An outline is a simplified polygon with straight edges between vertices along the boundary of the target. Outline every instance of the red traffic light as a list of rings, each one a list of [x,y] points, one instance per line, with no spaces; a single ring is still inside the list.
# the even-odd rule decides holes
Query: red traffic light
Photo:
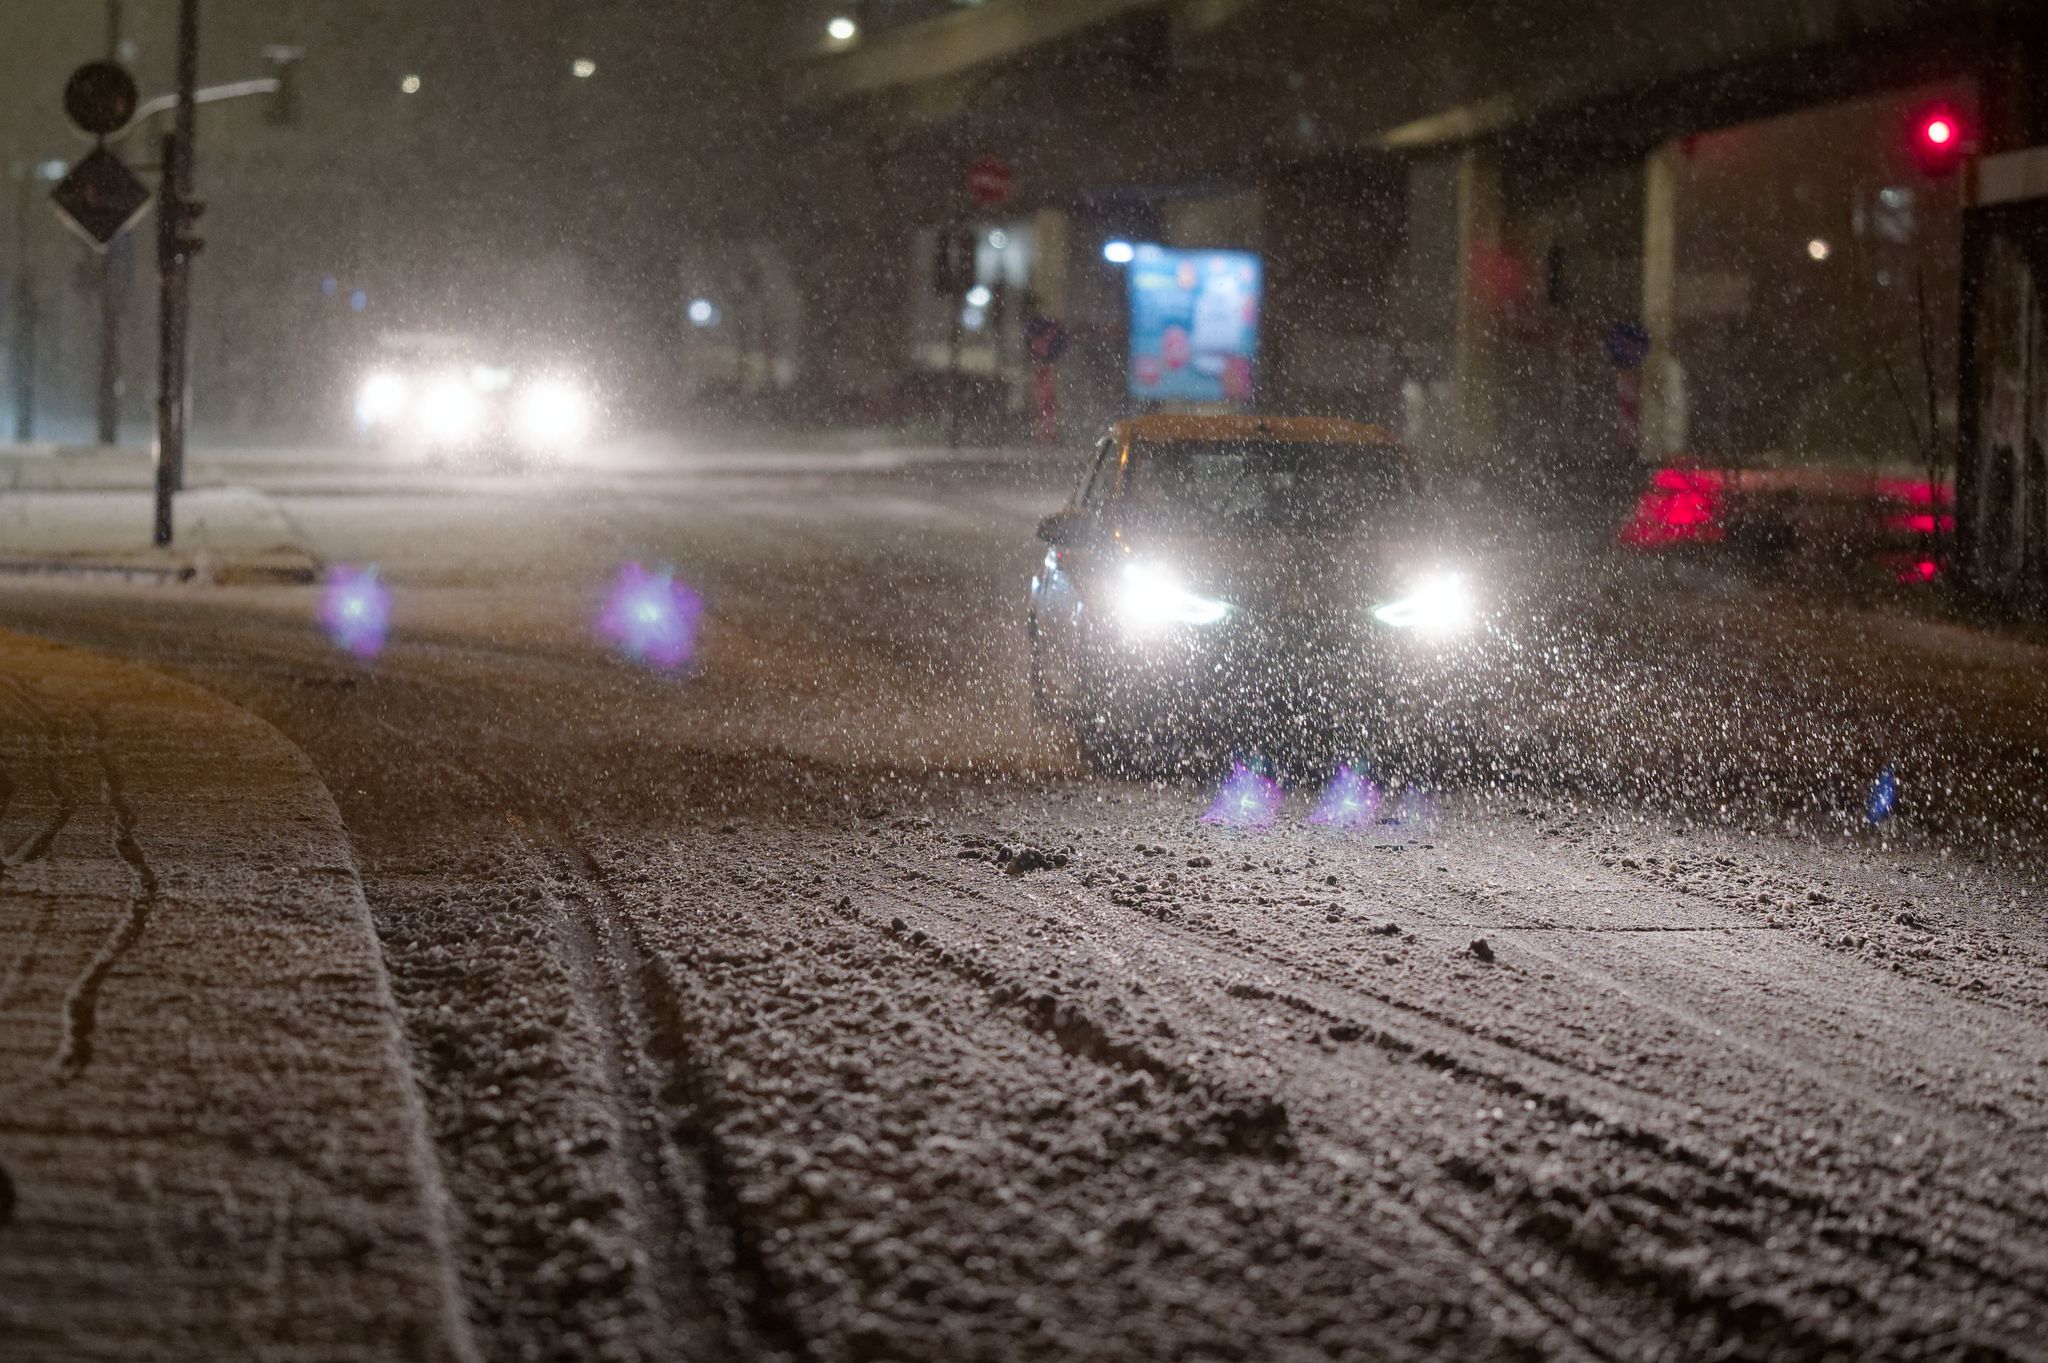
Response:
[[[1969,124],[1951,108],[1943,106],[1921,109],[1912,120],[1909,142],[1910,153],[1925,175],[1938,176],[1951,172],[1975,151],[1974,138]]]
[[[1907,151],[1924,176],[1947,176],[1976,153],[1976,139],[1968,121],[1947,104],[1919,108],[1907,132]]]

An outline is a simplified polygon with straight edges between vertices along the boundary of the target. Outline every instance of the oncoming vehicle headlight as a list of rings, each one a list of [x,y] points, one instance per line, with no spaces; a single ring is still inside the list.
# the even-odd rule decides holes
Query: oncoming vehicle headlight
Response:
[[[484,401],[465,375],[446,375],[437,379],[423,392],[419,405],[419,418],[423,433],[430,442],[440,445],[462,445],[477,439],[482,431],[484,416]]]
[[[588,434],[591,414],[589,400],[578,387],[562,379],[545,379],[532,384],[519,395],[515,413],[515,433],[522,443],[537,449],[560,449],[580,443]]]
[[[1222,620],[1230,611],[1228,603],[1198,595],[1181,586],[1165,571],[1152,565],[1128,564],[1124,568],[1118,602],[1121,619],[1126,626],[1139,632],[1175,625],[1210,625]]]
[[[1471,589],[1461,574],[1439,573],[1418,580],[1404,595],[1374,607],[1372,613],[1375,619],[1394,628],[1413,631],[1422,636],[1441,637],[1461,633],[1470,628],[1475,618],[1475,600]]]
[[[408,394],[407,383],[398,375],[385,370],[370,375],[361,386],[357,400],[357,413],[359,421],[366,426],[380,426],[392,424],[402,415]]]

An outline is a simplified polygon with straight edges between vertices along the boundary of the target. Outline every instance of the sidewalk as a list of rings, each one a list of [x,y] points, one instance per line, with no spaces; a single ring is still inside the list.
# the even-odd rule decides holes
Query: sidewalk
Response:
[[[441,1191],[364,900],[335,803],[302,754],[263,722],[195,687],[95,656],[0,633],[0,1134],[0,1356],[45,1362],[146,1359],[465,1360],[471,1355],[444,1229]]]
[[[153,546],[154,508],[153,471],[146,451],[0,446],[0,572],[85,574],[160,580],[222,582],[309,582],[318,578],[320,563],[272,497],[253,488],[224,483],[218,471],[196,465],[174,504],[175,545],[162,550]]]

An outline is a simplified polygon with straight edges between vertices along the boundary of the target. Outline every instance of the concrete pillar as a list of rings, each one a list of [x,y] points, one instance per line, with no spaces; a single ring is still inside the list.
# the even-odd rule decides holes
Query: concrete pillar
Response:
[[[1679,421],[1674,406],[1684,400],[1674,373],[1677,281],[1676,247],[1682,150],[1678,142],[1663,143],[1645,161],[1643,179],[1644,203],[1641,318],[1651,344],[1641,378],[1641,457],[1646,463],[1661,464],[1684,451],[1672,448]]]
[[[2036,469],[2047,482],[2048,388],[2035,363],[2036,336],[2048,326],[2048,304],[2028,258],[2048,231],[2048,198],[2025,198],[1988,208],[1965,202],[1957,391],[1959,400],[1954,489],[1957,524],[1955,554],[1969,584],[2009,605],[2048,615],[2048,552],[2028,552],[2031,529],[2048,539],[2048,487],[2033,486]],[[2022,13],[2001,37],[2000,55],[1978,71],[1980,147],[1987,158],[2048,146],[2048,11]],[[1972,179],[1973,193],[1982,193],[1981,170]]]
[[[1037,211],[1031,219],[1032,252],[1030,287],[1038,309],[1043,315],[1060,320],[1066,320],[1068,308],[1068,288],[1072,234],[1068,213],[1058,209],[1048,208]]]
[[[1262,408],[1278,412],[1308,412],[1401,425],[1397,320],[1390,296],[1407,238],[1408,169],[1395,161],[1334,159],[1277,170],[1264,179],[1261,244],[1266,266],[1266,294],[1261,341],[1259,391]]]
[[[1500,265],[1507,257],[1505,238],[1506,214],[1500,162],[1492,149],[1474,146],[1463,151],[1458,168],[1457,195],[1458,290],[1457,294],[1454,368],[1457,413],[1454,459],[1467,472],[1479,472],[1493,461],[1498,443],[1501,395],[1499,295]]]
[[[2010,603],[2036,592],[2048,601],[2048,583],[2025,583],[2029,448],[2042,446],[2048,421],[2035,418],[2048,403],[2036,366],[2036,336],[2048,321],[2040,280],[2030,265],[2032,246],[2048,228],[2048,199],[2025,199],[1978,208],[1984,173],[1980,167],[1967,181],[1962,236],[1962,297],[1956,382],[1956,559],[1969,583]],[[2048,17],[2042,12],[2016,17],[1997,54],[1978,70],[1978,147],[1988,159],[2048,146]],[[2035,497],[2048,497],[2048,489],[2034,489]]]
[[[1160,241],[1161,224],[1151,204],[1136,199],[1107,204],[1077,205],[1068,214],[1064,319],[1069,325],[1071,342],[1059,374],[1062,426],[1072,436],[1087,436],[1105,423],[1130,413],[1127,380],[1128,308],[1125,267],[1105,261],[1100,250],[1112,238],[1139,242]]]

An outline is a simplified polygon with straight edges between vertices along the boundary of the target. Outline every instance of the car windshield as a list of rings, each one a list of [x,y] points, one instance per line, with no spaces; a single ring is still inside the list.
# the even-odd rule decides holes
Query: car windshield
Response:
[[[1143,442],[1135,446],[1123,500],[1125,517],[1138,523],[1236,532],[1266,530],[1352,530],[1410,507],[1413,492],[1399,458],[1384,448],[1341,443],[1256,440],[1220,441]]]

